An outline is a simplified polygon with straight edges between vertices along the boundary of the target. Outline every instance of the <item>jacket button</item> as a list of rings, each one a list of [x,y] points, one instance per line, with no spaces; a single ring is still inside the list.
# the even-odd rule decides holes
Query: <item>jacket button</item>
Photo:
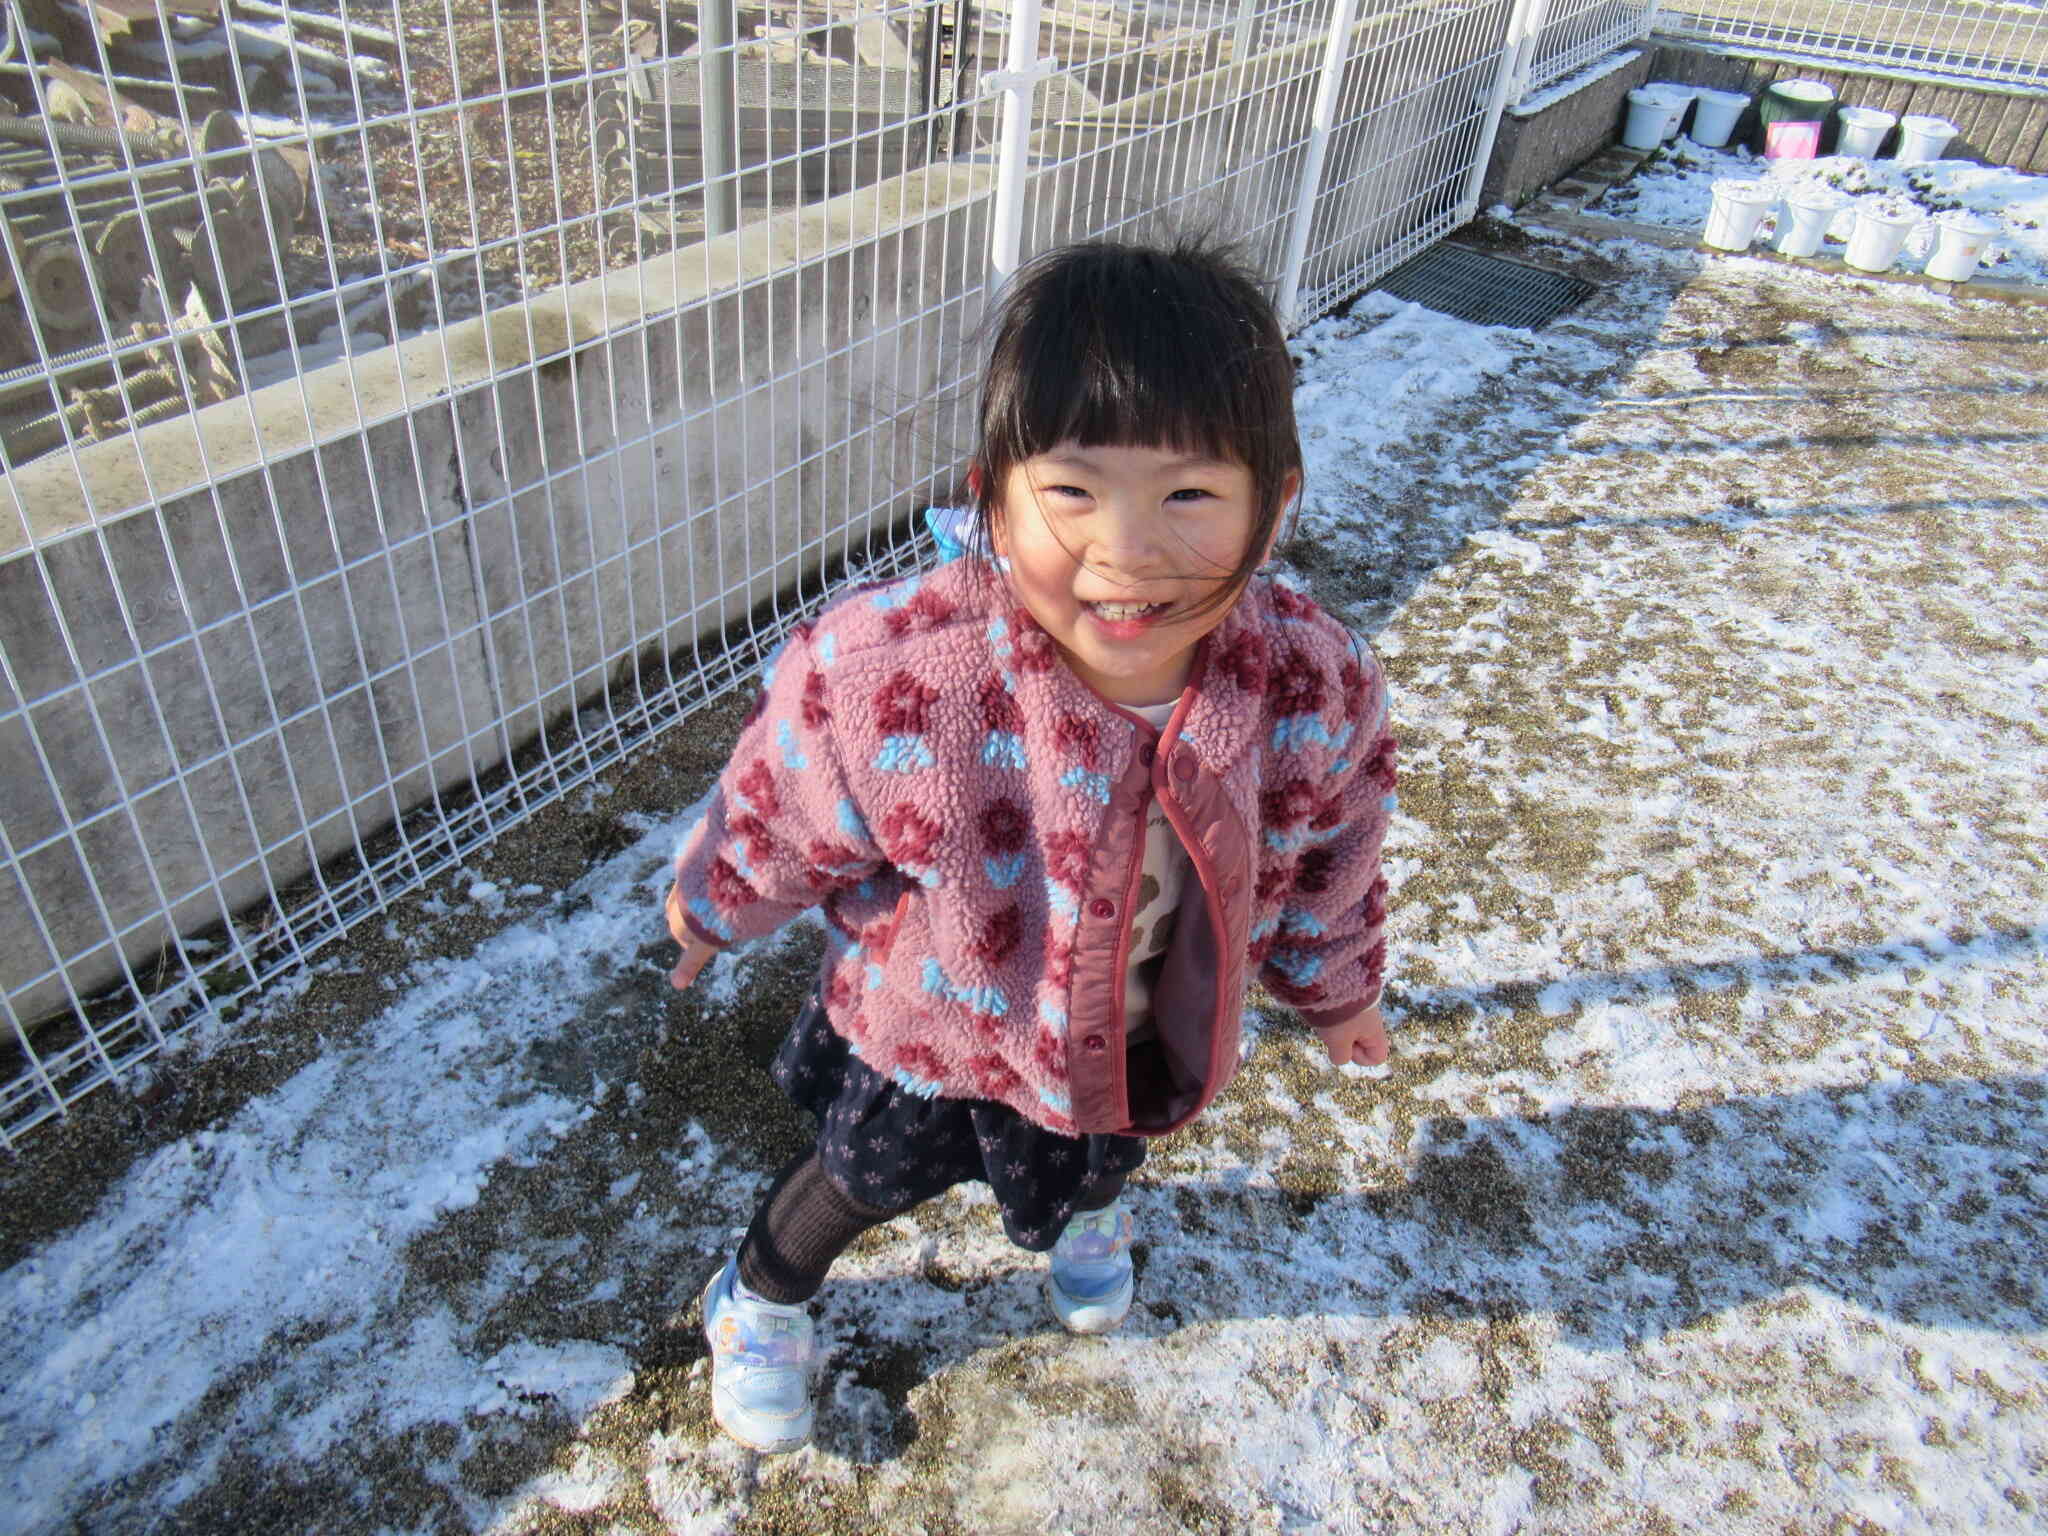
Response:
[[[1091,916],[1105,921],[1115,915],[1115,904],[1107,898],[1098,898],[1091,902],[1090,909]]]
[[[1083,1043],[1085,1049],[1091,1053],[1101,1053],[1105,1048],[1106,1043],[1104,1037],[1098,1034],[1092,1034],[1085,1037]]]
[[[1191,780],[1196,775],[1198,764],[1194,752],[1190,749],[1183,749],[1174,756],[1173,770],[1176,777],[1183,781]]]
[[[1139,760],[1142,765],[1149,767],[1153,762],[1156,754],[1154,745],[1148,742],[1141,745],[1139,751]]]

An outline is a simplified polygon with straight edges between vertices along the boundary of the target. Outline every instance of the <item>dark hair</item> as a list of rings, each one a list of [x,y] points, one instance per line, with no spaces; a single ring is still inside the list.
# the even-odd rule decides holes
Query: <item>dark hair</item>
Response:
[[[1159,446],[1240,462],[1251,472],[1258,509],[1252,537],[1238,567],[1201,608],[1231,604],[1252,577],[1286,508],[1286,481],[1303,467],[1293,407],[1293,367],[1280,323],[1256,276],[1225,248],[1205,238],[1187,238],[1161,248],[1092,242],[1055,249],[1022,266],[1000,303],[979,405],[978,444],[970,486],[979,541],[988,549],[1000,490],[1013,467],[1066,441],[1085,446]]]

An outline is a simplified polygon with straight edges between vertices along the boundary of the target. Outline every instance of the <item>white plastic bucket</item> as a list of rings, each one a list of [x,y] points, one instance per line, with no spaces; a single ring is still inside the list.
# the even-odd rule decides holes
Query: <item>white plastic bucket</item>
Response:
[[[1842,197],[1827,187],[1797,187],[1785,194],[1772,247],[1781,254],[1794,257],[1809,257],[1818,252],[1835,215],[1843,205]]]
[[[1910,114],[1900,119],[1900,141],[1894,157],[1902,161],[1934,160],[1942,158],[1948,144],[1959,131],[1957,125],[1943,118]]]
[[[1758,226],[1780,196],[1776,188],[1762,181],[1719,180],[1713,184],[1713,200],[1701,238],[1710,246],[1727,251],[1745,251],[1753,241]]]
[[[1882,141],[1898,120],[1896,115],[1879,109],[1856,106],[1842,106],[1837,113],[1839,131],[1836,149],[1837,154],[1869,159],[1875,156]]]
[[[1698,92],[1691,136],[1694,142],[1703,147],[1726,147],[1743,111],[1749,106],[1750,97],[1741,93],[1708,89]]]
[[[1632,89],[1627,93],[1628,115],[1621,142],[1627,147],[1646,150],[1658,147],[1666,136],[1666,127],[1672,114],[1673,102],[1664,87],[1655,84]]]
[[[1935,219],[1937,244],[1925,267],[1926,275],[1943,281],[1966,282],[1974,274],[1985,248],[2002,231],[1999,223],[1991,218],[1958,208],[1942,213]]]
[[[1879,273],[1888,270],[1896,259],[1908,234],[1921,220],[1917,210],[1865,206],[1859,208],[1844,260],[1851,266],[1867,272]]]
[[[1649,88],[1664,92],[1669,109],[1661,136],[1667,142],[1677,136],[1696,95],[1696,88],[1672,83],[1656,82]]]

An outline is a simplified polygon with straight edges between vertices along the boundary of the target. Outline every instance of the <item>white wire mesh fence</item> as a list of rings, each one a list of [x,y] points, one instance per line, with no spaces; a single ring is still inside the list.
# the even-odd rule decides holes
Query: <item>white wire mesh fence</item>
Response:
[[[1922,73],[1959,81],[2037,88],[2048,87],[2048,9],[2030,0],[1694,0],[1691,4],[1663,6],[1655,24],[1661,34],[1829,63]]]
[[[1618,48],[1645,37],[1658,7],[1650,0],[1549,0],[1534,8],[1531,46],[1516,78],[1513,99],[1555,83]]]
[[[228,1015],[276,976],[746,677],[798,616],[850,573],[886,574],[922,559],[914,513],[953,494],[969,402],[972,333],[993,284],[1019,255],[1068,239],[1204,225],[1239,238],[1306,321],[1467,217],[1507,87],[1505,39],[1533,0],[1075,0],[991,10],[973,1],[484,7],[441,0],[6,0],[0,165],[0,865],[0,986],[10,1035],[0,1139],[12,1141],[205,1019]]]

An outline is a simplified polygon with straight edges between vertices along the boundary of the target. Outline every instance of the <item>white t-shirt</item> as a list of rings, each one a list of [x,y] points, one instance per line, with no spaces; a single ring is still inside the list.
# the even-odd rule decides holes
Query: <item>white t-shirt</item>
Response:
[[[1191,860],[1156,796],[1147,803],[1141,874],[1134,915],[1125,990],[1127,1045],[1153,1037],[1150,1002],[1153,981],[1171,939],[1184,889],[1192,871]],[[1130,705],[1124,706],[1159,731],[1164,729],[1179,701],[1175,699],[1157,705]]]

